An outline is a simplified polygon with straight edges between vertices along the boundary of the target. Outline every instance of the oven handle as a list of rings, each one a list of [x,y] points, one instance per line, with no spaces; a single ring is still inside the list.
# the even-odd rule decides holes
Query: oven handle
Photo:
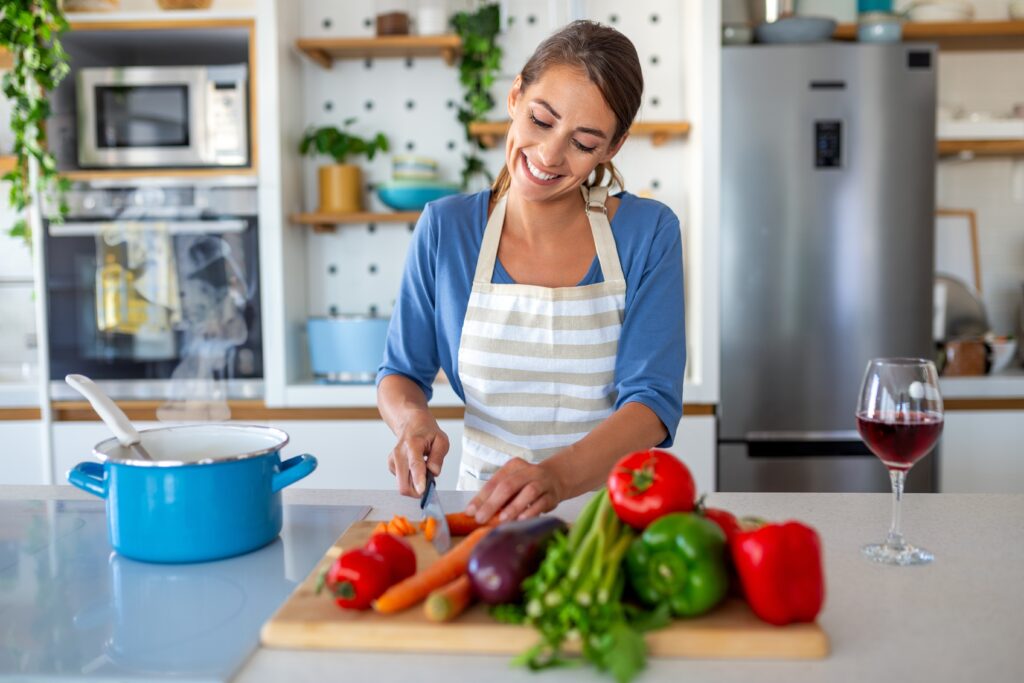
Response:
[[[244,232],[248,226],[248,222],[240,219],[210,220],[161,220],[145,221],[129,220],[114,220],[109,221],[79,222],[73,221],[49,225],[48,232],[51,237],[91,236],[100,234],[104,227],[115,225],[122,231],[147,229],[143,226],[154,226],[161,225],[165,226],[169,234],[193,233],[208,234],[239,233]]]

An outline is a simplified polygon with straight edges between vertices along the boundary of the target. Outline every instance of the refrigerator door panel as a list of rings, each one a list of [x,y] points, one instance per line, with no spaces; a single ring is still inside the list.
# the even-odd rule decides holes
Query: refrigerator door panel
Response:
[[[722,349],[720,439],[741,441],[751,432],[852,430],[858,391],[868,358],[880,356],[930,356],[933,258],[935,132],[935,52],[929,45],[826,45],[734,47],[723,49],[722,222]]]
[[[790,448],[780,443],[774,443],[771,448],[761,448],[759,443],[720,443],[718,451],[716,490],[726,492],[787,492],[804,491],[827,492],[886,492],[892,490],[888,472],[875,456],[870,454],[853,455],[850,448],[836,452],[823,443],[820,449],[808,449],[805,443],[795,444]],[[934,492],[937,453],[933,452],[918,462],[906,479],[905,492]]]

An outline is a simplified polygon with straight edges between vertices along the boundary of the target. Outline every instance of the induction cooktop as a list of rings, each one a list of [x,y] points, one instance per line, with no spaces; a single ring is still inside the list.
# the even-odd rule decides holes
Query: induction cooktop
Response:
[[[285,505],[283,533],[269,545],[245,555],[213,562],[181,565],[153,564],[134,561],[114,553],[108,541],[103,501],[0,501],[0,679],[54,678],[100,681],[128,680],[227,681],[258,645],[260,627],[307,575],[340,534],[370,511],[366,506]]]

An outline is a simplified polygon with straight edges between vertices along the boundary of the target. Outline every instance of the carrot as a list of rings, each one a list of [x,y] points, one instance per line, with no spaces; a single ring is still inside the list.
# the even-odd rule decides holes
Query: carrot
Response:
[[[463,612],[472,601],[472,588],[468,574],[463,574],[445,586],[430,593],[424,605],[424,611],[428,620],[436,622],[450,621]]]
[[[432,541],[436,532],[437,522],[433,517],[428,517],[425,521],[423,531],[425,537],[427,541]]]
[[[388,533],[387,523],[382,521],[375,526],[372,534]]]
[[[404,532],[399,525],[399,524],[394,518],[387,523],[387,532],[394,535],[399,536],[405,536]]]
[[[474,531],[427,568],[392,586],[374,602],[374,608],[377,612],[388,614],[402,611],[426,599],[433,590],[440,588],[453,581],[461,575],[466,573],[471,552],[477,543],[490,531],[490,527],[483,527]]]
[[[405,516],[397,516],[396,519],[400,528],[402,529],[404,535],[408,535],[415,534],[415,529],[409,521]]]
[[[493,518],[484,525],[477,523],[474,517],[466,514],[462,512],[446,514],[450,532],[452,536],[464,536],[468,535],[475,530],[483,526],[491,527],[497,524],[497,517]]]

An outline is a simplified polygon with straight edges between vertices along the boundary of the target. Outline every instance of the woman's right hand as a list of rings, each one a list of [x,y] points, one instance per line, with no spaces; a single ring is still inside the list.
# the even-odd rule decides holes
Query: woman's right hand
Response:
[[[443,460],[447,453],[450,445],[448,437],[429,411],[422,411],[411,417],[405,424],[398,436],[398,442],[388,456],[388,465],[390,472],[396,476],[399,493],[413,497],[421,495],[426,485],[426,471],[427,467],[436,476],[440,475]]]

